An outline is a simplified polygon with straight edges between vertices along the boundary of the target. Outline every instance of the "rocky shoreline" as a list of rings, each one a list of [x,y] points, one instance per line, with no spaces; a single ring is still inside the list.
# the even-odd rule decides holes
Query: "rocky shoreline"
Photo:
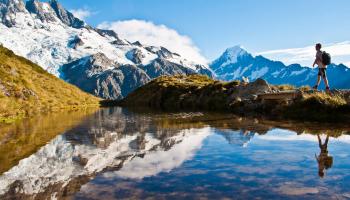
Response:
[[[290,119],[303,121],[342,122],[350,121],[350,92],[333,90],[331,94],[326,94],[322,92],[312,92],[309,87],[293,88],[292,86],[282,85],[278,86],[268,84],[263,78],[250,83],[237,81],[227,82],[218,81],[202,75],[192,75],[188,76],[178,75],[176,76],[166,76],[158,78],[145,85],[136,90],[121,101],[116,102],[117,105],[128,107],[145,107],[164,110],[199,110],[228,112],[243,116],[263,116],[272,119]],[[292,96],[279,98],[264,98],[271,94],[284,94],[289,91],[293,91]]]

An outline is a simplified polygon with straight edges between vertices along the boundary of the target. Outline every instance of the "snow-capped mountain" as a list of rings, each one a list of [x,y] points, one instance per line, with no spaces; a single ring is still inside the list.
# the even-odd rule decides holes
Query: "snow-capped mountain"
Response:
[[[95,87],[87,91],[104,98],[121,98],[130,92],[151,79],[156,75],[161,75],[177,73],[201,73],[213,76],[212,72],[206,64],[200,64],[183,58],[178,54],[170,51],[163,47],[146,46],[138,42],[132,43],[124,39],[119,38],[117,34],[111,30],[103,30],[91,27],[81,20],[65,9],[55,0],[51,0],[48,2],[41,2],[37,0],[30,0],[24,3],[24,0],[0,0],[0,43],[6,47],[12,50],[19,55],[25,57],[38,64],[51,73],[62,78],[67,78],[71,83],[75,84],[79,87]],[[119,69],[120,68],[133,68],[134,71],[148,76],[147,80],[142,75],[142,80],[132,80],[137,82],[127,90],[123,90],[124,87],[120,85],[114,85],[130,81],[126,79],[133,76],[131,71]],[[94,70],[94,76],[90,76],[91,65],[97,67],[96,62],[92,63],[86,62],[97,55],[103,66],[99,66],[99,70]],[[82,75],[69,72],[68,70],[75,67],[89,71]],[[106,91],[111,85],[101,85],[101,83],[113,82],[113,89],[108,89],[108,92],[100,92],[103,87]],[[85,78],[84,83],[91,82],[89,86],[82,85],[80,81]],[[61,70],[62,65],[66,65],[65,70]],[[170,69],[172,66],[177,66],[176,70]],[[118,74],[113,72],[118,70]],[[135,75],[135,79],[140,75]],[[119,87],[121,90],[115,89]],[[168,65],[163,66],[164,63]]]
[[[270,60],[262,56],[254,56],[241,47],[239,45],[226,50],[219,58],[212,62],[210,66],[217,76],[220,79],[228,81],[233,80],[239,80],[245,77],[252,81],[258,78],[262,78],[273,84],[290,84],[298,86],[308,85],[313,86],[316,82],[318,70],[315,68],[304,67],[298,64],[295,64],[287,66],[281,62]],[[339,65],[331,64],[327,70],[327,74],[330,81],[331,87],[342,89],[350,88],[350,69],[341,64]]]
[[[211,71],[208,70],[199,66],[194,69],[172,61],[176,55],[163,47],[159,48],[151,47],[146,47],[147,51],[141,48],[134,48],[127,52],[126,55],[134,64],[124,64],[118,63],[110,59],[104,53],[99,53],[79,59],[64,65],[60,68],[65,80],[73,84],[78,86],[85,91],[107,99],[121,99],[127,96],[130,92],[155,78],[163,75],[186,74],[200,73],[212,76]]]

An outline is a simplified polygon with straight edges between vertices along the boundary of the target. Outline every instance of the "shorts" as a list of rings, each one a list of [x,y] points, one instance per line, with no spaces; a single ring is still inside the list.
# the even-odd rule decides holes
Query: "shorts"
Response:
[[[321,77],[326,78],[326,68],[319,68],[318,76],[323,76]]]

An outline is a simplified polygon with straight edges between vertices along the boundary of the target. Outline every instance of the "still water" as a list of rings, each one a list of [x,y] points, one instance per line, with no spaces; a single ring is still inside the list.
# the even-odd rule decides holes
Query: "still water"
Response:
[[[247,119],[225,114],[203,113],[157,113],[133,111],[116,107],[99,110],[48,115],[0,127],[0,199],[350,199],[350,127],[321,124],[304,124],[288,122],[275,122],[253,119]]]

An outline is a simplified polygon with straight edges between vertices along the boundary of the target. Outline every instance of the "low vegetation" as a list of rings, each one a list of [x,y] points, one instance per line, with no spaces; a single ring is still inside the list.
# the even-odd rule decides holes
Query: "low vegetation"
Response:
[[[349,92],[336,92],[330,95],[322,92],[311,92],[309,86],[298,88],[288,85],[277,86],[271,85],[260,79],[252,83],[245,83],[237,81],[227,82],[223,82],[214,80],[202,75],[192,75],[188,76],[178,75],[169,77],[161,77],[154,80],[130,94],[127,98],[120,102],[119,105],[131,107],[147,107],[166,110],[201,110],[222,111],[229,112],[241,115],[263,115],[270,118],[303,120],[314,121],[329,121],[331,122],[349,120],[350,112]],[[259,94],[266,93],[277,93],[281,91],[287,91],[289,90],[298,90],[300,95],[297,99],[282,101],[262,101],[258,98]]]
[[[188,76],[180,75],[174,76],[166,76],[158,78],[145,85],[129,95],[123,102],[128,105],[139,106],[144,106],[169,110],[182,109],[203,109],[218,110],[225,109],[226,102],[228,95],[227,90],[232,87],[241,84],[237,81],[229,82],[222,82],[211,79],[209,77],[202,75],[192,75]]]
[[[76,87],[69,84],[48,73],[39,66],[22,57],[16,55],[11,51],[1,46],[0,47],[0,122],[10,122],[23,117],[34,113],[52,110],[69,109],[76,109],[80,107],[95,106],[99,105],[99,99],[82,91]]]
[[[318,92],[309,94],[303,94],[302,98],[296,101],[285,109],[284,114],[290,118],[303,120],[314,119],[327,122],[348,121],[350,120],[350,103],[345,94],[346,93],[341,93],[329,94],[321,92]]]

